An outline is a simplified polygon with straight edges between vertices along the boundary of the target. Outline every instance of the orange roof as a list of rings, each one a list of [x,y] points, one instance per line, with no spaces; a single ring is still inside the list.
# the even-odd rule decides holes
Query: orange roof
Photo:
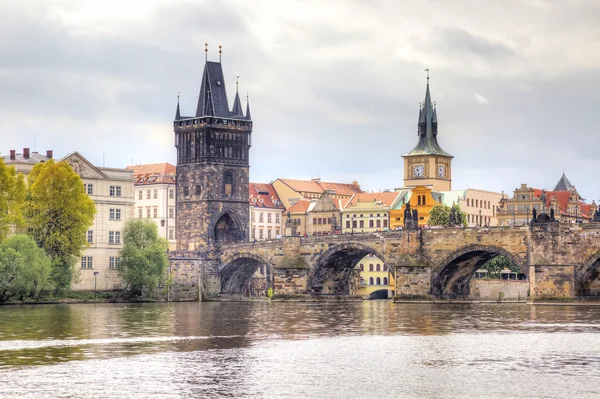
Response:
[[[401,192],[378,192],[376,193],[361,193],[354,195],[345,207],[354,206],[358,202],[367,202],[382,201],[383,205],[387,207],[390,207]]]
[[[552,202],[556,200],[558,204],[559,209],[557,210],[562,214],[569,214],[569,209],[568,209],[572,192],[568,191],[546,191],[546,202],[545,206],[549,209],[552,205]],[[591,217],[591,204],[585,204],[580,202],[579,204],[582,212],[582,217]],[[534,189],[534,196],[540,200],[542,194],[542,190]]]
[[[284,212],[284,214],[293,213],[291,214],[298,213],[306,213],[310,207],[311,201],[306,199],[300,199],[300,200],[290,207]]]
[[[592,204],[580,204],[580,206],[582,213],[582,217],[590,218],[593,216],[591,208]]]
[[[362,190],[357,185],[344,183],[322,182],[318,179],[312,180],[305,180],[283,179],[278,179],[294,190],[298,192],[322,193],[329,190],[331,194],[340,195],[351,196],[357,193],[362,193]]]
[[[255,207],[274,208],[283,210],[284,208],[272,185],[264,183],[249,183],[249,199],[250,205]]]
[[[151,164],[128,166],[127,169],[132,170],[136,180],[134,185],[142,185],[166,183],[173,184],[175,183],[176,167],[168,163],[154,163],[156,164]]]

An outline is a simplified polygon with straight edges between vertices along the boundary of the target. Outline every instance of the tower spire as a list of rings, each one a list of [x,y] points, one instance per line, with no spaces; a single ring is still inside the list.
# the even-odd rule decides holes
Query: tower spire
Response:
[[[237,76],[236,79],[236,93],[233,106],[232,112],[232,116],[241,117],[245,116],[243,115],[241,103],[239,95],[239,76]]]
[[[251,116],[249,102],[249,96],[247,92],[247,105],[245,118],[248,120],[251,120]]]
[[[180,94],[178,91],[177,98],[177,102],[176,111],[175,120],[179,120],[181,118],[180,113],[180,107],[179,100]]]

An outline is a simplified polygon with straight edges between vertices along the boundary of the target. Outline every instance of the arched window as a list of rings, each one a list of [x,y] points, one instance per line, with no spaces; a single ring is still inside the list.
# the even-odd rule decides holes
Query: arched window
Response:
[[[421,197],[419,194],[418,199],[418,205],[421,205]]]
[[[230,196],[233,194],[233,176],[232,172],[228,171],[227,170],[224,174],[224,187],[223,185],[225,195]]]
[[[369,267],[369,271],[373,271],[373,264],[370,264]]]
[[[373,277],[370,277],[369,280],[369,285],[373,285]]]
[[[380,269],[380,264],[376,264],[376,271],[378,271],[379,273]]]
[[[424,194],[422,197],[422,205],[426,205],[426,197]]]
[[[384,277],[383,280],[383,285],[387,285],[386,286],[388,285],[388,281],[387,277]]]
[[[362,264],[360,264],[360,270],[363,271],[364,271],[364,265]]]
[[[376,285],[381,285],[381,281],[379,277],[377,277],[376,280]]]

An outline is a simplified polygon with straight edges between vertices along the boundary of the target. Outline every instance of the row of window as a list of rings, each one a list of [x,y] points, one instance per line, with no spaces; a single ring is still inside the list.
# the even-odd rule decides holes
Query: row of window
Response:
[[[109,244],[120,244],[121,242],[121,232],[119,231],[109,231]],[[90,243],[94,243],[94,231],[92,230],[88,230],[87,233],[87,242]]]
[[[264,231],[268,232],[267,233],[265,238],[269,240],[276,237],[280,235],[280,228],[276,228],[275,230],[271,229],[258,229],[258,238],[256,236],[256,231],[257,229],[253,229],[251,238],[252,240],[259,239],[260,240],[265,239]]]
[[[387,265],[385,265],[381,266],[380,264],[376,264],[375,266],[375,270],[374,270],[374,266],[373,264],[369,264],[369,271],[384,271],[385,273],[388,269]],[[364,271],[364,265],[360,263],[359,267],[361,271]]]
[[[369,285],[382,285],[386,286],[388,285],[388,281],[387,277],[383,277],[383,279],[382,279],[378,277],[374,279],[375,278],[371,277],[369,279]]]
[[[486,224],[490,225],[491,221],[491,218],[487,216],[469,215],[467,215],[467,222],[470,223],[476,223],[481,225]]]
[[[376,217],[387,217],[387,214],[376,214]],[[357,215],[356,214],[352,214],[352,218],[357,217]],[[359,216],[360,218],[364,217],[364,214],[360,214]],[[369,217],[374,217],[374,214],[370,214]],[[346,214],[346,217],[348,218],[351,216],[348,214]]]
[[[120,197],[121,195],[121,186],[110,185],[109,190],[109,195],[112,196],[116,196]],[[94,193],[94,185],[91,183],[84,183],[84,191],[89,195],[93,195]]]
[[[424,195],[418,195],[418,205],[426,205],[426,196]]]
[[[368,220],[369,228],[387,228],[388,226],[388,221],[386,220]],[[351,225],[350,221],[346,221],[346,226],[345,224],[346,229],[352,228],[364,228],[365,226],[364,220],[360,220],[357,227],[357,221],[353,220]]]
[[[466,200],[467,202],[467,206],[468,206],[485,209],[491,209],[491,202],[486,200],[471,199],[467,198]]]
[[[264,221],[264,213],[262,212],[258,212],[259,218],[259,223],[265,222]],[[267,223],[271,223],[272,221],[272,213],[268,212],[266,213],[267,217]],[[275,223],[279,223],[280,221],[280,213],[276,212],[275,213]],[[255,216],[257,212],[252,212],[252,221],[255,222],[256,220]]]
[[[81,259],[81,268],[86,269],[92,269],[93,267],[93,257],[91,256],[82,256]],[[118,269],[121,259],[120,257],[109,257],[109,269]]]
[[[158,190],[156,189],[152,190],[148,189],[146,191],[146,199],[151,199],[151,192],[152,194],[152,198],[154,199],[158,199]],[[138,193],[138,200],[142,200],[143,198],[143,191],[145,190],[139,190]],[[169,189],[169,198],[172,199],[174,198],[174,189]]]
[[[153,218],[158,218],[158,207],[156,206],[154,207],[146,207],[146,218],[150,218],[151,216],[151,210],[152,212]],[[170,218],[174,218],[175,216],[175,211],[174,207],[170,207],[168,211],[168,217]],[[143,207],[138,207],[138,218],[143,218]]]
[[[332,218],[313,218],[313,225],[331,225],[332,223]]]

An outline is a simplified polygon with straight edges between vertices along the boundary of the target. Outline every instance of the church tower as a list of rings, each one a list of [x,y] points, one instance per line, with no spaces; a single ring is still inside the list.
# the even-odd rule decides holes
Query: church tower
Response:
[[[404,187],[413,187],[419,185],[430,187],[434,191],[451,191],[451,165],[453,156],[444,151],[437,142],[438,131],[437,112],[435,107],[431,100],[429,85],[429,76],[427,76],[427,83],[425,101],[420,107],[418,126],[418,136],[419,140],[417,146],[412,150],[403,156],[404,160]]]
[[[200,251],[210,245],[225,242],[247,241],[248,234],[249,204],[248,184],[249,180],[249,150],[251,146],[252,121],[250,117],[249,103],[244,116],[236,81],[236,93],[232,109],[229,108],[221,59],[217,62],[206,60],[204,68],[196,112],[194,116],[181,116],[178,100],[174,124],[175,146],[177,150],[177,178],[176,201],[177,235],[177,251]]]

